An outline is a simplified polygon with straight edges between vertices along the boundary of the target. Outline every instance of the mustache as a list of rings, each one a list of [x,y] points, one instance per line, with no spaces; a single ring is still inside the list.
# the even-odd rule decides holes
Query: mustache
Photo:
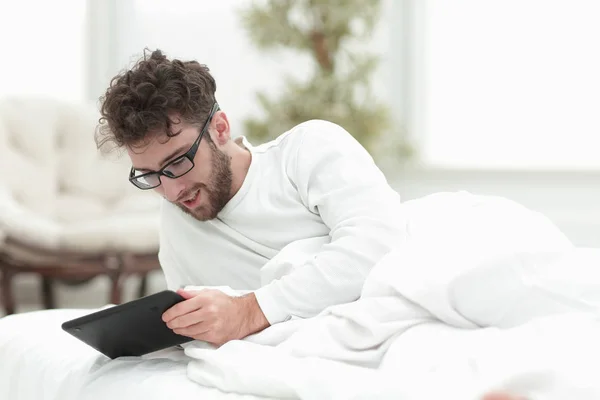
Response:
[[[201,189],[206,186],[202,184],[198,184],[193,187],[185,192],[177,198],[176,203],[180,202],[184,199],[185,199],[189,198],[192,194]]]

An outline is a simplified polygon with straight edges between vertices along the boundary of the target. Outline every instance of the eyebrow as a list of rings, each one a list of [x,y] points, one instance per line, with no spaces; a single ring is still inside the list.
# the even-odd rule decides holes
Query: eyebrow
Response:
[[[183,155],[183,154],[180,155],[178,154],[192,146],[188,145],[182,145],[171,153],[171,154],[164,158],[159,165],[159,169],[161,168],[170,161]],[[140,168],[133,166],[133,169],[137,171],[148,172],[153,171],[153,170],[146,168]]]

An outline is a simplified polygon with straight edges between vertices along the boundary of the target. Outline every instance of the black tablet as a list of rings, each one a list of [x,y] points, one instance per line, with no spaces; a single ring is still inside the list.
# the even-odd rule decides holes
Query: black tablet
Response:
[[[123,356],[139,356],[191,341],[192,338],[175,334],[162,319],[162,314],[172,306],[185,299],[174,291],[166,290],[161,292],[95,312],[63,323],[62,329],[112,359]]]

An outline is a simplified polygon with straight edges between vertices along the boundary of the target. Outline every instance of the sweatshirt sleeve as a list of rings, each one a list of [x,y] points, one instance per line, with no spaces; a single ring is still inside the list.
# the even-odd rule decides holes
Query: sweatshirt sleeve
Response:
[[[312,121],[301,125],[302,132],[298,132],[297,143],[291,152],[288,173],[306,207],[312,212],[318,214],[330,229],[330,242],[322,247],[320,252],[302,265],[296,266],[291,273],[259,289],[255,293],[258,303],[270,324],[284,321],[293,316],[304,318],[314,316],[329,306],[353,301],[358,298],[367,275],[375,264],[394,247],[400,245],[405,235],[405,219],[402,213],[399,194],[391,188],[367,151],[342,127],[326,121]]]

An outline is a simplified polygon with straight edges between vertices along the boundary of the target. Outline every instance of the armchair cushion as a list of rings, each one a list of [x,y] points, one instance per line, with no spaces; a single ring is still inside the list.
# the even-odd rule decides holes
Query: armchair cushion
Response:
[[[0,231],[7,235],[7,240],[46,252],[102,253],[116,251],[149,253],[158,251],[158,223],[160,198],[155,194],[138,190],[128,182],[129,160],[123,151],[104,156],[96,149],[94,134],[99,117],[95,107],[46,99],[9,98],[0,100],[0,172]]]

